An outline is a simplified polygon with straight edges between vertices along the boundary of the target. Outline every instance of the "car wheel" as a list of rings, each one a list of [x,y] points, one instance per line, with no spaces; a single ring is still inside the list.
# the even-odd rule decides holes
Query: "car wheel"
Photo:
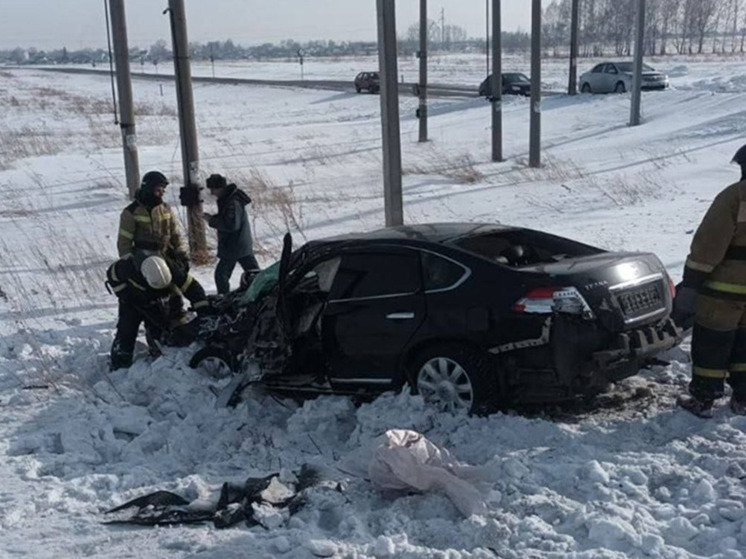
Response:
[[[454,413],[464,412],[480,414],[492,412],[497,395],[497,375],[490,365],[488,356],[466,346],[454,344],[444,344],[424,351],[413,361],[409,376],[409,381],[414,393],[422,395],[426,402],[445,412]]]
[[[615,93],[624,93],[626,92],[626,88],[624,83],[620,81],[621,82],[617,82],[617,83],[614,90]]]
[[[189,363],[190,367],[211,378],[218,379],[226,378],[234,373],[234,361],[227,351],[220,348],[207,347],[200,350],[194,354]]]
[[[591,93],[591,88],[589,84],[589,83],[586,82],[582,84],[581,88],[581,92],[584,93]]]
[[[361,93],[361,88],[359,86],[355,86],[356,91],[358,94]]]

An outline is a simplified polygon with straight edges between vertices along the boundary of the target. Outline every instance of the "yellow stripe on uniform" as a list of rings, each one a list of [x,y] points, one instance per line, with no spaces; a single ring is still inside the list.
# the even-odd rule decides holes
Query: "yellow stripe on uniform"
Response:
[[[147,216],[140,216],[136,215],[135,217],[134,215],[134,221],[139,222],[146,223],[150,223],[152,222],[151,217]]]
[[[119,233],[119,235],[125,238],[130,239],[134,239],[134,233],[128,231],[122,228],[120,228]]]
[[[695,261],[690,258],[687,258],[685,266],[693,270],[699,271],[707,273],[711,273],[714,269],[713,265],[702,263]]]
[[[202,308],[208,306],[208,302],[207,300],[203,300],[192,304],[193,308],[198,309],[198,308]]]
[[[179,288],[182,293],[186,292],[189,287],[190,287],[194,280],[193,276],[189,275],[188,275],[186,280],[184,284],[181,286],[179,286]]]
[[[130,279],[129,282],[131,284],[136,288],[142,291],[146,291],[146,289],[145,288],[134,281]]]
[[[694,366],[693,369],[693,375],[703,377],[709,378],[722,379],[727,378],[728,374],[727,370],[710,369]]]
[[[111,279],[116,282],[119,283],[120,280],[119,279],[117,274],[116,273],[116,265],[115,265],[111,267]]]
[[[746,363],[731,363],[729,367],[730,371],[733,372],[746,372]]]
[[[735,284],[723,282],[715,281],[705,281],[704,286],[713,290],[720,291],[726,293],[737,294],[742,295],[746,295],[746,285]]]
[[[113,292],[116,293],[117,293],[125,289],[127,286],[126,284],[122,284],[112,288]]]

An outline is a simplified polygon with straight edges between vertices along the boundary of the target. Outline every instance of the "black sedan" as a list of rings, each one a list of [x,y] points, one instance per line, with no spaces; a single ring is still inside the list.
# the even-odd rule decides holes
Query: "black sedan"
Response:
[[[518,95],[529,96],[531,87],[530,79],[525,75],[521,73],[505,73],[501,75],[502,81],[502,95]],[[479,85],[479,95],[483,97],[492,97],[492,75],[490,75]]]
[[[406,385],[442,409],[487,412],[505,404],[555,401],[601,391],[611,382],[635,374],[645,360],[679,343],[679,332],[670,319],[673,286],[662,264],[654,254],[611,252],[538,231],[492,224],[449,223],[395,227],[313,241],[292,253],[288,240],[280,263],[257,277],[241,299],[249,310],[248,335],[241,335],[242,365],[232,356],[229,365],[234,369],[260,371],[264,385],[277,389],[349,393],[398,389]],[[208,346],[202,355],[217,355]]]

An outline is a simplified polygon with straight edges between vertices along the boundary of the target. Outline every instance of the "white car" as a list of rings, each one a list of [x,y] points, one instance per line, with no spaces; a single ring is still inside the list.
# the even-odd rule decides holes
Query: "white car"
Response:
[[[633,62],[603,62],[595,66],[592,70],[581,75],[579,79],[580,91],[584,93],[623,93],[632,89],[634,66]],[[643,64],[642,79],[642,89],[646,90],[659,89],[666,89],[669,85],[669,80],[666,74],[657,71],[647,64]]]

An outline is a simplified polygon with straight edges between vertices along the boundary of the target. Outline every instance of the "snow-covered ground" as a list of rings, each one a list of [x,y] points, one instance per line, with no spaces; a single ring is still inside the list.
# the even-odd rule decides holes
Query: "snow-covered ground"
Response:
[[[261,393],[232,410],[214,410],[210,382],[187,367],[190,351],[172,349],[154,363],[142,358],[128,371],[104,374],[98,355],[109,351],[117,303],[103,288],[103,273],[114,257],[119,212],[127,204],[119,132],[111,115],[110,84],[105,77],[65,75],[30,69],[0,69],[0,557],[510,557],[743,557],[746,553],[746,420],[722,408],[707,422],[675,408],[674,397],[684,388],[691,370],[683,358],[623,382],[595,408],[533,416],[498,414],[484,419],[436,415],[417,397],[394,393],[359,405],[346,398],[321,398],[301,404]],[[527,169],[529,107],[525,98],[505,101],[505,163],[490,163],[489,106],[482,100],[436,100],[430,104],[430,143],[417,145],[416,99],[401,99],[406,222],[455,220],[497,221],[539,228],[605,248],[655,251],[678,279],[692,234],[715,193],[740,177],[727,163],[742,142],[746,119],[746,60],[677,58],[653,62],[673,78],[671,91],[643,94],[644,126],[628,128],[629,96],[553,96],[543,101],[543,168]],[[298,242],[345,231],[376,228],[383,224],[378,96],[300,89],[195,85],[202,173],[222,172],[250,190],[260,260],[266,264],[278,256],[281,234],[289,228]],[[155,489],[170,489],[191,498],[215,499],[221,483],[297,468],[307,461],[337,468],[347,487],[342,498],[314,502],[286,524],[272,529],[237,527],[219,532],[210,525],[152,529],[103,526],[103,510]],[[480,467],[489,483],[487,514],[463,518],[447,498],[438,494],[383,495],[363,479],[348,474],[343,464],[389,428],[412,428],[448,449],[460,460]],[[173,84],[134,80],[141,170],[161,169],[177,184],[181,166]],[[431,73],[459,83],[478,81],[485,61],[475,56],[434,61]],[[344,60],[312,77],[348,77],[374,62]],[[292,78],[297,68],[280,62],[258,76],[253,68],[232,67],[237,76]],[[557,62],[546,63],[545,81],[561,89],[566,69]],[[196,270],[208,290],[213,288],[211,268]],[[176,205],[177,185],[166,193]]]

